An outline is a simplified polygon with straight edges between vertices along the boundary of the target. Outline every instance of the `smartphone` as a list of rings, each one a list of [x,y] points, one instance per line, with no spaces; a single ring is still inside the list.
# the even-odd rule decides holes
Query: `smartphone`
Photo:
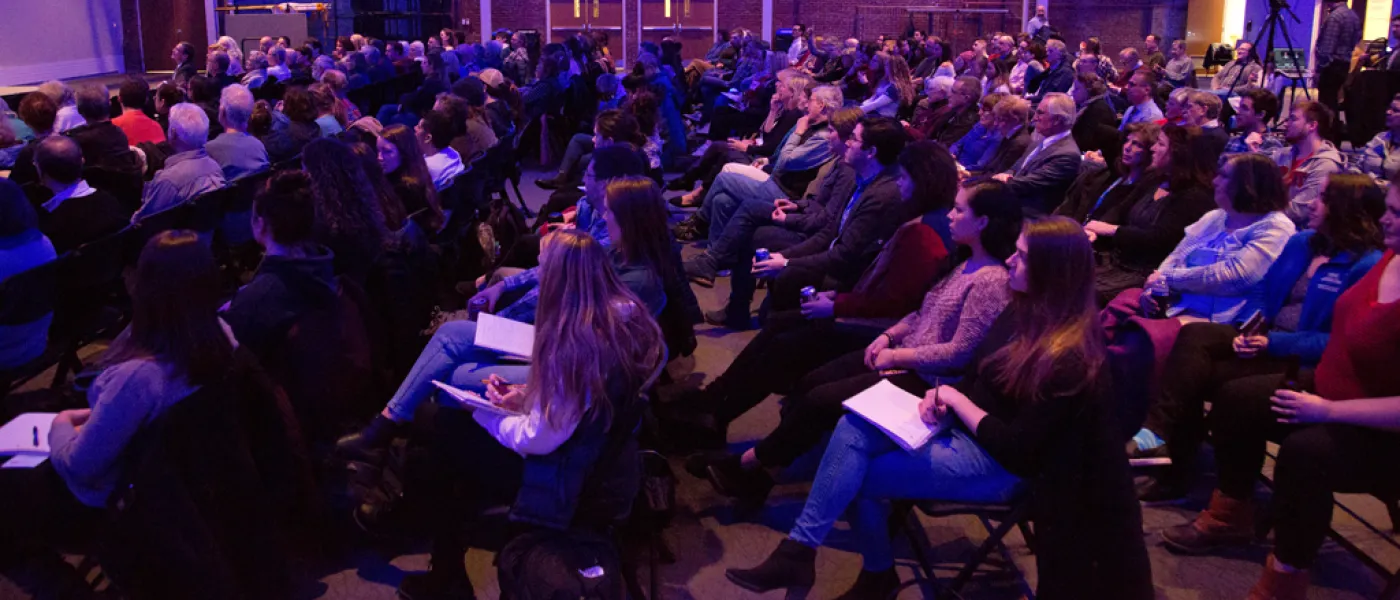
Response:
[[[1264,318],[1261,310],[1256,310],[1240,327],[1239,331],[1241,335],[1246,337],[1259,335],[1262,331],[1264,326]]]

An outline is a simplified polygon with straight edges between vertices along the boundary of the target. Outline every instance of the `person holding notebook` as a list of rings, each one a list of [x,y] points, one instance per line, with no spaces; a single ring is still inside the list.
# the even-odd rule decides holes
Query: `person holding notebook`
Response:
[[[786,397],[781,421],[774,431],[741,456],[725,456],[711,460],[702,473],[720,493],[754,504],[762,503],[774,483],[766,469],[788,465],[821,441],[842,416],[842,402],[885,378],[907,392],[919,394],[942,379],[961,376],[976,347],[1008,301],[1007,272],[1003,263],[1012,252],[1022,221],[1018,198],[1001,183],[988,183],[961,190],[949,215],[952,239],[962,246],[959,263],[924,296],[923,306],[880,335],[864,349],[852,351],[813,370],[798,382],[793,393]],[[694,472],[701,472],[699,466],[687,465]]]
[[[418,407],[436,391],[434,379],[477,393],[488,392],[486,381],[524,382],[531,373],[531,365],[506,361],[496,352],[480,346],[476,343],[477,323],[470,321],[448,321],[439,327],[386,407],[363,431],[341,438],[336,451],[347,458],[377,462],[381,451],[414,415]],[[587,236],[589,242],[602,248],[611,274],[637,299],[642,311],[655,317],[666,301],[663,285],[677,271],[666,224],[668,212],[656,184],[647,177],[620,177],[608,184],[605,201],[599,209],[612,240],[611,247],[605,246],[592,236]],[[544,284],[546,248],[555,232],[542,242],[538,305],[535,314],[536,331],[543,336],[548,330],[547,321],[555,316],[547,314],[549,288]],[[539,354],[535,352],[533,362],[538,362]]]
[[[1031,515],[1037,536],[1038,597],[1148,599],[1154,595],[1138,504],[1109,399],[1107,357],[1094,299],[1094,261],[1091,245],[1079,225],[1062,216],[1028,222],[1008,263],[1014,298],[977,349],[968,374],[954,386],[939,386],[927,392],[919,408],[925,421],[947,424],[931,441],[911,454],[874,426],[851,414],[842,418],[826,450],[804,509],[787,537],[765,561],[751,569],[729,569],[725,575],[737,585],[757,593],[784,588],[810,588],[815,580],[815,552],[849,504],[855,517],[851,525],[865,563],[855,585],[842,599],[885,598],[898,587],[888,530],[889,500],[914,498],[964,502],[1014,502],[1028,486],[1034,498]]]

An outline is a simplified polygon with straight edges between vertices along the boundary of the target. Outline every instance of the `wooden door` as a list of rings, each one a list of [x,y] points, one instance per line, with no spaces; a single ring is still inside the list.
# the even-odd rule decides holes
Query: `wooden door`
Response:
[[[142,54],[145,71],[171,71],[177,66],[171,57],[174,46],[180,42],[188,42],[194,46],[194,65],[202,70],[206,60],[207,47],[210,43],[206,27],[205,1],[199,0],[137,0],[139,15]]]
[[[682,42],[682,59],[700,58],[714,45],[716,0],[638,0],[639,25],[641,41],[649,41],[659,45],[664,38],[671,37]]]
[[[625,62],[624,50],[628,46],[624,42],[624,0],[549,0],[548,7],[550,19],[549,43],[562,43],[566,38],[581,33],[589,33],[601,31],[607,34],[609,52],[615,62],[621,64]]]

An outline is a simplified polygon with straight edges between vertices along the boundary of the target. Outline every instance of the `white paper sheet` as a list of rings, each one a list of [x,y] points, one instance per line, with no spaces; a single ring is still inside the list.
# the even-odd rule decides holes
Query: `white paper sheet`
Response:
[[[920,418],[918,407],[922,399],[883,379],[876,384],[845,401],[842,406],[860,416],[886,433],[905,450],[912,451],[924,445],[942,428],[938,425],[929,425]]]
[[[480,313],[477,318],[475,345],[493,350],[508,355],[530,358],[533,350],[535,329],[532,325],[511,320],[487,313]]]

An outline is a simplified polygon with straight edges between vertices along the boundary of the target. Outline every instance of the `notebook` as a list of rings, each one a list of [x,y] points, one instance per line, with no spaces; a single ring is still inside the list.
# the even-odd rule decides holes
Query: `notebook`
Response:
[[[521,357],[528,360],[532,354],[535,334],[534,326],[483,312],[477,316],[477,324],[474,344],[511,356]]]
[[[14,455],[18,454],[45,455],[50,453],[48,438],[51,426],[57,413],[24,413],[0,427],[0,455]]]
[[[521,414],[496,405],[476,393],[461,389],[435,380],[431,382],[448,395],[461,406],[470,410],[478,410],[502,416],[516,416]]]
[[[894,441],[907,451],[912,451],[924,446],[942,427],[925,423],[920,417],[918,408],[922,399],[885,380],[881,381],[845,401],[842,406],[860,416],[887,434]]]

